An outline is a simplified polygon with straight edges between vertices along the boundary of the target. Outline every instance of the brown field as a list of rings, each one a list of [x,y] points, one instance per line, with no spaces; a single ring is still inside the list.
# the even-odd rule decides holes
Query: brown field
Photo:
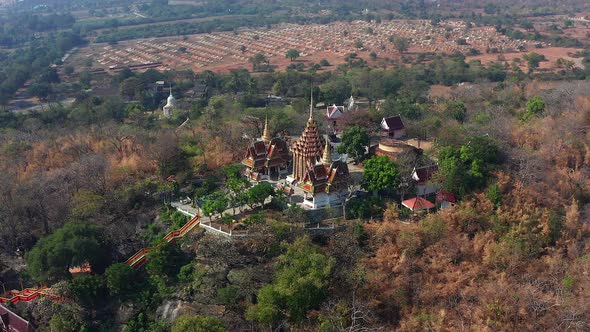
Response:
[[[560,58],[573,61],[577,66],[581,66],[582,64],[581,58],[577,58],[572,56],[577,52],[583,49],[556,47],[548,47],[546,48],[533,48],[528,50],[527,52],[519,53],[489,54],[484,54],[476,56],[467,57],[467,60],[479,60],[484,64],[488,64],[492,62],[506,62],[510,63],[517,58],[521,59],[521,64],[520,66],[523,71],[527,71],[526,62],[523,58],[525,54],[534,52],[545,56],[547,61],[544,61],[540,63],[539,69],[544,70],[553,70],[558,69],[556,65],[556,60]]]
[[[497,33],[493,27],[481,27],[467,28],[462,21],[444,21],[438,26],[432,26],[429,20],[397,20],[378,23],[361,21],[347,22],[339,22],[323,25],[304,25],[284,24],[268,29],[249,29],[238,33],[226,32],[176,37],[141,39],[122,42],[117,45],[93,44],[83,49],[72,59],[70,64],[75,65],[82,59],[90,57],[96,60],[95,65],[106,69],[122,68],[134,65],[162,63],[159,69],[163,70],[184,68],[190,68],[197,72],[207,70],[226,71],[230,69],[243,67],[250,68],[248,59],[259,52],[270,58],[270,63],[280,70],[291,62],[285,58],[285,53],[292,48],[298,49],[301,54],[300,61],[315,62],[325,59],[334,64],[342,63],[346,55],[352,52],[356,52],[367,61],[371,52],[377,53],[379,58],[395,58],[401,55],[388,40],[391,35],[410,39],[410,52],[426,52],[441,53],[466,52],[473,47],[484,53],[487,48],[496,48],[503,52],[517,52],[518,47],[533,48],[527,41],[513,40]],[[457,45],[457,39],[465,39],[469,45]],[[362,49],[356,48],[359,41],[364,45]],[[243,45],[245,50],[241,51]]]

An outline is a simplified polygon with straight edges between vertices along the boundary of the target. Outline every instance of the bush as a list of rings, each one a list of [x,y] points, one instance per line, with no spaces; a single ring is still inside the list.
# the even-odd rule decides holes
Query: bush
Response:
[[[116,296],[123,299],[133,294],[134,288],[133,288],[135,276],[135,271],[131,267],[126,264],[122,263],[112,264],[105,272],[106,285],[111,295]]]

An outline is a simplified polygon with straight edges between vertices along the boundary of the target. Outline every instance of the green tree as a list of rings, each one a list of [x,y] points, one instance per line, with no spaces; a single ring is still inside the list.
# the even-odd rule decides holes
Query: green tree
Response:
[[[296,49],[289,49],[286,54],[286,57],[293,61],[299,57],[300,57],[300,52]]]
[[[308,310],[318,308],[327,295],[327,287],[334,260],[322,254],[317,246],[313,245],[309,237],[305,236],[297,239],[291,244],[286,246],[286,253],[280,256],[272,283],[262,288],[258,293],[258,303],[248,308],[246,315],[247,320],[257,321],[262,324],[272,326],[281,320],[285,318],[295,323],[299,323],[305,319]]]
[[[359,126],[353,126],[345,131],[342,136],[341,144],[337,148],[337,152],[341,154],[345,153],[352,157],[356,163],[363,158],[365,154],[365,147],[369,145],[370,140],[368,135],[366,131]]]
[[[526,102],[526,110],[529,114],[536,115],[540,114],[541,113],[545,110],[546,105],[542,97],[538,96],[534,96]]]
[[[268,183],[260,183],[248,189],[243,198],[246,203],[252,208],[256,204],[263,206],[266,199],[270,196],[274,196],[275,192],[271,185]]]
[[[71,305],[65,304],[67,305],[60,305],[60,308],[56,312],[51,318],[49,325],[50,331],[69,332],[77,332],[81,331],[85,328],[83,320],[83,314],[81,309],[79,306]]]
[[[70,284],[71,288],[78,301],[77,302],[87,307],[94,307],[106,298],[106,289],[104,281],[101,276],[93,275],[82,275],[71,279]]]
[[[213,317],[201,316],[196,316],[184,315],[177,318],[174,323],[172,327],[171,332],[224,332],[228,330],[224,327],[219,319]]]
[[[110,260],[110,253],[109,246],[101,230],[97,227],[93,225],[80,223],[68,223],[50,235],[40,240],[31,250],[26,256],[28,271],[34,279],[40,282],[56,281],[62,279],[70,277],[69,267],[79,266],[89,263],[94,272],[103,272]]]
[[[440,150],[438,155],[439,163],[439,171],[437,175],[444,189],[461,196],[470,190],[480,188],[486,184],[489,178],[490,171],[500,162],[501,156],[499,148],[494,141],[485,136],[474,136],[468,143],[458,148],[450,146],[444,147]]]
[[[106,271],[105,274],[106,285],[111,295],[116,296],[123,299],[132,294],[133,290],[133,282],[135,275],[135,271],[131,267],[126,264],[122,263],[112,264]]]
[[[399,181],[399,171],[397,165],[390,159],[386,156],[375,156],[365,162],[364,167],[362,187],[369,191],[376,192],[384,190],[392,190],[398,187]]]
[[[545,56],[534,52],[527,55],[522,56],[526,60],[530,71],[533,71],[534,69],[539,67],[541,61],[545,61],[546,60]]]
[[[392,42],[394,45],[394,46],[399,53],[404,53],[408,50],[409,46],[409,40],[405,38],[401,37],[397,37],[393,38]]]
[[[241,202],[241,197],[244,192],[250,183],[244,178],[236,177],[232,177],[227,180],[226,185],[229,190],[229,202],[235,215],[235,206]]]
[[[268,67],[269,62],[266,56],[261,53],[259,53],[249,59],[250,64],[251,63],[253,67],[253,71],[261,71],[262,69],[262,65],[266,63],[266,67]]]
[[[215,214],[220,214],[227,209],[229,202],[228,198],[224,193],[220,192],[215,192],[205,198],[204,202],[201,207],[202,213],[208,216],[211,216]]]
[[[467,109],[464,103],[462,102],[451,100],[449,100],[445,103],[444,108],[445,106],[445,111],[453,118],[460,123],[462,123],[465,121],[467,113]]]

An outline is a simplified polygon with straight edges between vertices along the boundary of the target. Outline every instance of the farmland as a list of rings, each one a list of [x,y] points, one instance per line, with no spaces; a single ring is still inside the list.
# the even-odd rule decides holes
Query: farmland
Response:
[[[141,39],[123,42],[116,45],[93,44],[81,50],[72,61],[92,57],[96,60],[95,66],[107,69],[117,69],[131,66],[155,64],[162,70],[182,68],[189,68],[196,71],[211,70],[225,70],[247,66],[249,58],[260,53],[266,56],[279,70],[290,63],[284,56],[289,49],[297,49],[301,55],[301,59],[314,62],[325,58],[335,64],[343,62],[346,55],[355,52],[362,56],[374,52],[380,58],[392,58],[401,56],[391,38],[406,38],[409,42],[409,52],[452,53],[456,52],[467,53],[471,50],[476,50],[480,53],[486,53],[491,49],[504,53],[513,53],[532,48],[534,44],[530,41],[511,39],[495,31],[494,27],[471,27],[461,21],[443,21],[434,27],[428,20],[392,20],[379,23],[362,21],[344,22],[336,22],[324,25],[304,25],[282,24],[269,29],[249,29],[236,32],[224,32],[176,37]]]

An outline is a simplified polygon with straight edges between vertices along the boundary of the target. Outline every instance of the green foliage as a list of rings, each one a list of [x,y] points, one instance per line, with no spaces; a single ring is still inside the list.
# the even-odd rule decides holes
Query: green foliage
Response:
[[[437,176],[441,181],[443,188],[460,196],[471,190],[484,186],[488,181],[490,171],[500,162],[501,154],[499,149],[495,142],[485,136],[474,136],[468,143],[458,148],[450,146],[442,148],[439,152],[439,171]]]
[[[362,185],[367,191],[376,192],[387,190],[394,190],[399,185],[399,171],[396,164],[386,156],[375,156],[365,162],[364,165],[363,180]]]
[[[61,305],[59,310],[50,318],[49,325],[50,331],[71,332],[78,332],[85,331],[86,327],[83,320],[82,314],[79,309],[73,306],[67,305]]]
[[[392,42],[394,45],[394,46],[399,53],[404,53],[408,50],[409,46],[409,40],[405,38],[400,37],[397,37],[393,38]]]
[[[195,269],[193,264],[189,262],[189,264],[182,266],[179,271],[178,275],[178,279],[180,282],[184,282],[186,283],[190,282],[194,280],[194,275]]]
[[[227,331],[219,319],[213,317],[199,316],[194,316],[184,315],[177,318],[172,327],[171,332],[223,332]]]
[[[500,206],[502,202],[502,197],[497,183],[495,183],[490,186],[489,187],[486,193],[486,197],[493,203],[495,207],[500,207]]]
[[[542,97],[538,96],[533,97],[527,101],[526,106],[526,112],[524,116],[525,121],[526,120],[531,118],[542,113],[545,109],[546,106],[544,101]]]
[[[177,243],[167,243],[150,251],[147,258],[146,270],[150,278],[150,282],[154,284],[161,296],[167,296],[170,290],[167,285],[172,282],[175,281],[180,269],[184,262],[184,258]]]
[[[365,149],[369,144],[369,137],[366,131],[359,126],[353,126],[345,131],[342,135],[342,140],[341,144],[337,147],[337,152],[341,154],[347,154],[353,158],[357,162],[363,158],[365,154]]]
[[[564,277],[562,281],[562,285],[565,291],[567,292],[571,292],[573,288],[575,279],[572,276],[568,275]]]
[[[98,212],[103,206],[105,202],[105,198],[101,195],[96,194],[88,190],[82,189],[74,194],[73,200],[74,200],[73,204],[72,213],[75,217],[82,218],[91,216]]]
[[[201,210],[205,215],[210,216],[217,214],[221,214],[228,207],[229,201],[227,197],[224,193],[220,192],[215,192],[205,198],[203,203],[201,206]]]
[[[93,275],[82,275],[71,279],[70,284],[71,288],[78,302],[87,307],[94,307],[100,302],[105,300],[107,291],[105,285],[103,278],[101,276]]]
[[[445,103],[444,108],[445,106],[445,111],[453,118],[460,123],[462,123],[465,121],[467,113],[467,109],[464,103],[462,102],[451,100],[449,100]]]
[[[244,202],[252,207],[256,204],[262,206],[267,198],[275,195],[274,189],[271,184],[267,183],[259,183],[252,187],[247,190],[243,197]]]
[[[106,285],[111,295],[118,297],[121,299],[125,299],[131,296],[134,290],[133,285],[134,285],[133,281],[135,277],[135,271],[131,267],[126,264],[122,263],[117,263],[110,266],[105,272],[104,276],[106,281]]]
[[[333,260],[321,254],[318,248],[312,244],[309,237],[301,237],[291,244],[286,246],[286,253],[280,256],[276,269],[273,283],[262,288],[258,293],[258,303],[247,309],[246,319],[257,321],[262,324],[272,326],[284,318],[296,323],[303,321],[308,310],[318,308],[325,297],[330,273],[333,266]]]
[[[100,229],[94,225],[90,225],[77,222],[71,222],[66,224],[52,234],[40,240],[26,256],[28,271],[34,279],[40,282],[56,281],[70,276],[68,269],[71,267],[83,265],[87,263],[92,267],[93,271],[98,272],[104,271],[110,260],[109,250],[109,246]]]
[[[174,208],[170,205],[165,205],[160,212],[160,216],[163,223],[170,224],[172,225],[171,229],[176,230],[180,229],[190,218]]]
[[[539,67],[540,62],[546,60],[544,55],[542,55],[534,52],[529,54],[523,56],[523,57],[527,62],[530,71],[531,70],[532,70]]]
[[[155,321],[147,317],[147,315],[142,312],[140,312],[135,318],[127,322],[121,332],[165,332],[169,331],[169,328],[164,321]]]
[[[286,54],[286,57],[293,61],[299,57],[300,56],[300,52],[296,49],[289,49]]]
[[[369,238],[369,235],[364,228],[362,223],[358,222],[353,227],[353,233],[357,242],[362,246],[366,243]]]
[[[239,291],[237,287],[231,286],[226,286],[228,287],[218,289],[217,294],[218,301],[227,306],[232,306],[236,304],[239,298]]]
[[[346,208],[350,217],[354,218],[365,219],[373,217],[377,217],[382,215],[385,208],[385,203],[381,197],[377,196],[373,196],[365,198],[353,198],[347,202]]]
[[[261,212],[256,212],[249,215],[244,219],[243,223],[246,225],[251,225],[260,224],[264,222],[266,217],[266,215],[264,211],[259,211]]]

